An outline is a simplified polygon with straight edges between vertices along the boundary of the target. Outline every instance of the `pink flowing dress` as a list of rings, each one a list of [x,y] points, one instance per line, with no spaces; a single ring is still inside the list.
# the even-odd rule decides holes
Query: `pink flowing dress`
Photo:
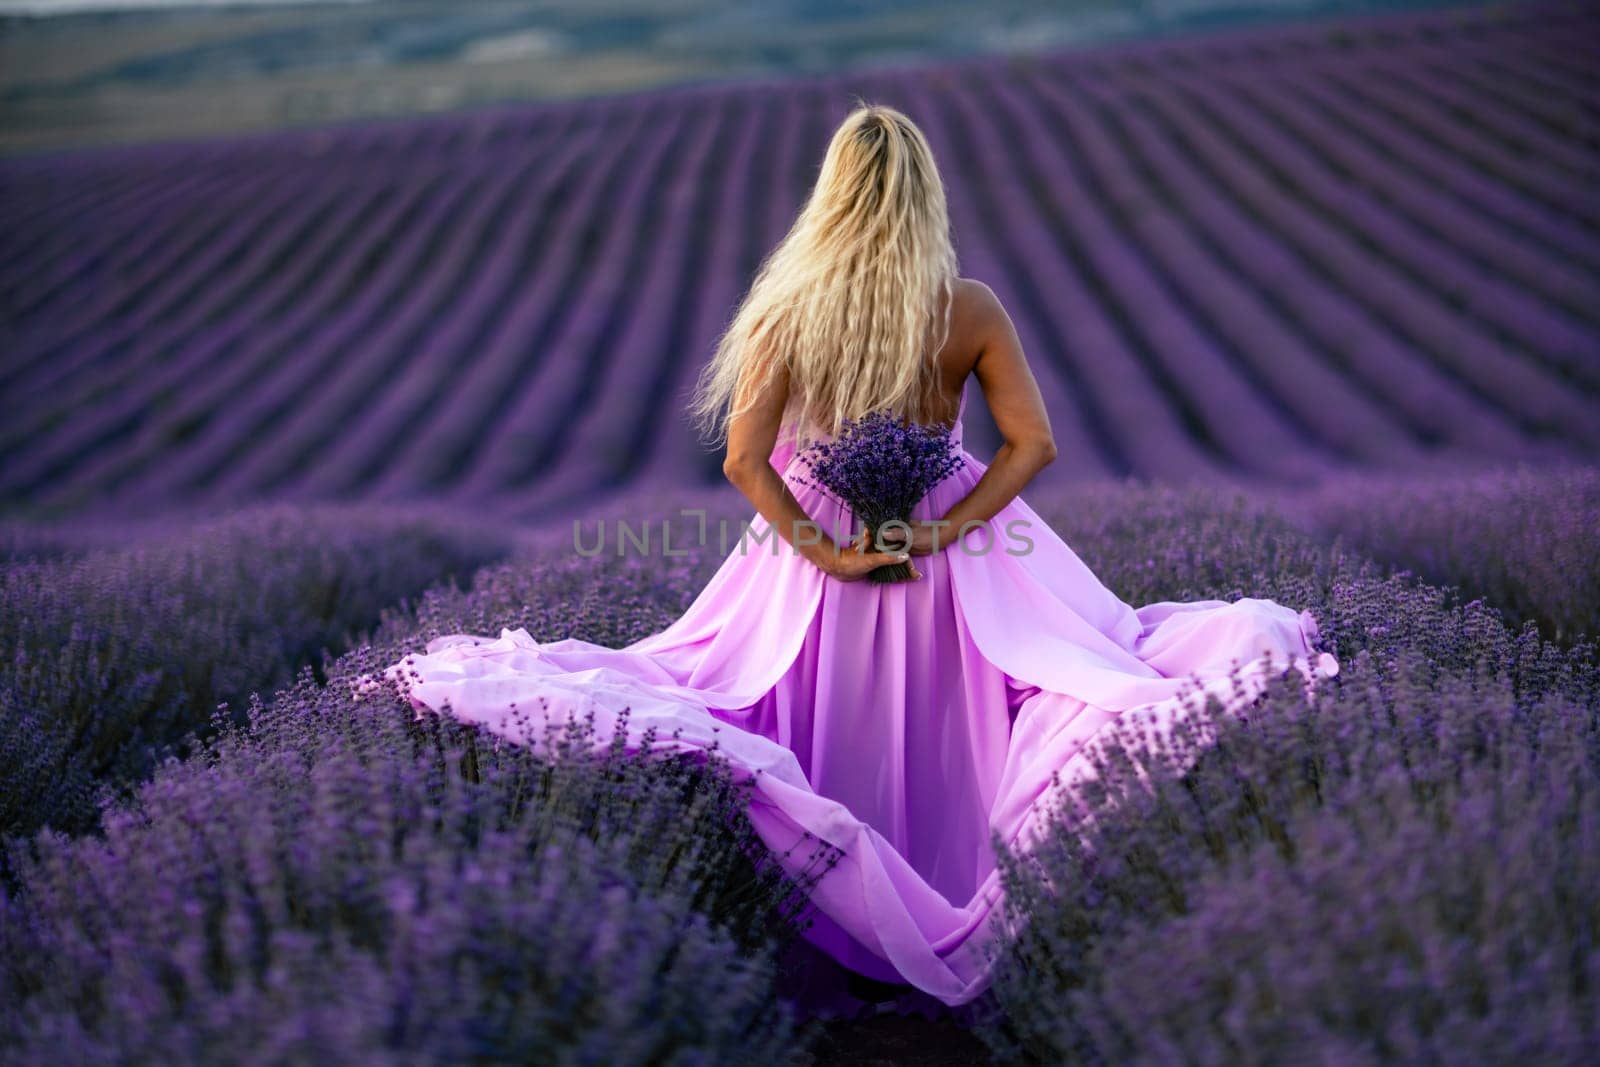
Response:
[[[1194,705],[1186,698],[1211,691],[1229,708],[1258,694],[1269,674],[1296,667],[1310,686],[1340,669],[1333,655],[1315,650],[1315,618],[1267,599],[1158,602],[1135,608],[1117,598],[1019,496],[990,521],[939,552],[916,559],[921,580],[887,585],[830,578],[776,537],[759,515],[685,613],[665,629],[618,650],[570,638],[539,644],[523,629],[441,636],[390,668],[419,709],[443,710],[517,742],[538,745],[546,723],[594,714],[597,747],[625,728],[632,748],[653,724],[658,750],[716,747],[754,783],[748,813],[760,837],[791,871],[814,870],[808,833],[841,853],[815,887],[808,941],[851,970],[874,979],[909,984],[950,1006],[968,1003],[988,986],[1001,927],[1001,890],[989,833],[1024,848],[1046,823],[1053,780],[1067,787],[1088,775],[1089,743],[1111,723],[1136,716],[1162,731]],[[852,529],[849,509],[821,490],[800,483],[793,445],[781,441],[770,457],[807,513],[827,531]],[[936,520],[969,491],[987,467],[960,445],[960,415],[953,431],[966,463],[929,492],[911,517]],[[1236,693],[1227,674],[1236,665],[1245,689]]]

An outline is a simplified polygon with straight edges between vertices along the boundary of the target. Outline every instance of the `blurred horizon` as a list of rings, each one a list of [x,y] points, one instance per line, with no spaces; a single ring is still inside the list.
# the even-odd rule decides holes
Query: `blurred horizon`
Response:
[[[110,144],[215,137],[348,121],[445,113],[520,102],[610,96],[692,84],[792,78],[921,65],[959,57],[1043,53],[1235,29],[1409,11],[1496,6],[1475,0],[1081,0],[1066,4],[1000,0],[977,7],[902,0],[873,5],[827,0],[741,4],[702,0],[663,4],[639,0],[499,0],[469,4],[437,0],[0,0],[0,155],[21,155]]]

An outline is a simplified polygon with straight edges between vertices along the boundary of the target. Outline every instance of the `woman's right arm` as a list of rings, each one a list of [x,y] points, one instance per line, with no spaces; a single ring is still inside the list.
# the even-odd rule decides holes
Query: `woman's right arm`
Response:
[[[949,524],[940,528],[939,545],[954,543],[964,523],[987,522],[1015,498],[1034,476],[1056,457],[1056,447],[1040,390],[1029,367],[1012,320],[988,285],[975,285],[974,327],[981,343],[974,370],[1003,442],[977,484],[941,517]]]

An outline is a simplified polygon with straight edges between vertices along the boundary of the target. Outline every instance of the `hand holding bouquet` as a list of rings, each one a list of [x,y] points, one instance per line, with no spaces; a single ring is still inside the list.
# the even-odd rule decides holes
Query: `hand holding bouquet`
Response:
[[[835,439],[812,443],[799,453],[811,475],[797,480],[830,493],[850,507],[853,518],[871,532],[874,541],[881,544],[884,525],[909,522],[912,510],[940,480],[964,465],[964,459],[954,447],[950,428],[908,423],[885,411],[876,411],[856,420],[846,420]],[[912,572],[909,562],[876,567],[867,578],[878,583],[908,580]]]

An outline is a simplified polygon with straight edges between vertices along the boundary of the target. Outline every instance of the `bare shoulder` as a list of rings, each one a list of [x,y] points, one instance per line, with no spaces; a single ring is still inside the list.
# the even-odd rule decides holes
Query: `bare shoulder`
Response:
[[[958,279],[953,303],[952,326],[968,339],[970,343],[979,347],[997,335],[1004,336],[1011,331],[1012,325],[1008,314],[991,287],[981,280],[963,277]]]
[[[969,353],[974,363],[986,347],[1010,344],[1014,336],[1014,327],[1007,312],[990,286],[981,280],[962,277],[957,280],[952,308],[952,334],[960,335],[962,349]]]
[[[988,284],[978,279],[966,277],[957,277],[955,287],[958,304],[963,304],[972,309],[999,305],[998,299]]]
[[[969,324],[975,324],[992,316],[1001,307],[998,298],[987,284],[978,279],[958,277],[954,287],[953,318]]]

